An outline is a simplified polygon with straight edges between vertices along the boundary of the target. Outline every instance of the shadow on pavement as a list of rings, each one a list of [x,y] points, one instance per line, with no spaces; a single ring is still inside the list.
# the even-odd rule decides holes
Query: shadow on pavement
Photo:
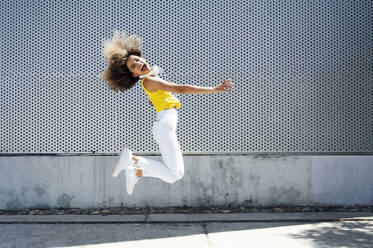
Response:
[[[317,228],[306,230],[298,234],[292,234],[291,236],[297,239],[304,239],[310,240],[318,247],[338,247],[361,248],[369,248],[373,247],[373,222],[360,222],[351,221],[347,222],[340,222],[336,225],[330,226],[320,226]]]

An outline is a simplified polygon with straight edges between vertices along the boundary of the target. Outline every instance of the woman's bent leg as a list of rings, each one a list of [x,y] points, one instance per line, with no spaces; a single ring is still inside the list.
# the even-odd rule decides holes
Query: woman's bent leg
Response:
[[[139,156],[139,161],[138,163],[142,169],[142,175],[145,177],[155,177],[160,179],[168,183],[174,183],[177,179],[170,171],[166,165],[161,162],[160,161]]]
[[[157,138],[157,142],[159,146],[161,153],[163,161],[173,175],[179,180],[184,176],[184,163],[181,149],[177,138],[176,131],[171,128],[161,128],[162,135]]]
[[[153,136],[159,145],[162,157],[164,163],[156,160],[139,157],[139,164],[143,169],[143,176],[156,177],[161,179],[166,182],[171,183],[181,179],[184,175],[184,163],[179,143],[177,139],[176,133],[176,129],[177,117],[175,118],[170,118],[168,122],[164,121],[160,121],[154,122],[153,127]]]

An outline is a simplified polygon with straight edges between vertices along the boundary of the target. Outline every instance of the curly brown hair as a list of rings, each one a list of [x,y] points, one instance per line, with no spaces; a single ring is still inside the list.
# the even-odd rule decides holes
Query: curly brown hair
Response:
[[[143,57],[141,49],[142,39],[135,35],[128,36],[127,38],[124,32],[122,32],[120,37],[119,31],[115,29],[114,33],[114,37],[110,40],[106,41],[102,50],[103,54],[107,59],[108,63],[108,67],[103,72],[99,74],[100,78],[106,81],[111,90],[115,91],[115,92],[128,90],[133,87],[140,78],[138,76],[134,77],[127,67],[126,62],[129,56],[134,55],[141,57]]]

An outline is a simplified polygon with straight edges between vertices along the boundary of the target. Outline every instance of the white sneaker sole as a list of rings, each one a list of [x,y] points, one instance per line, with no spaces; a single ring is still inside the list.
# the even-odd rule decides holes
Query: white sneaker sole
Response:
[[[127,148],[125,148],[121,154],[120,158],[113,173],[112,174],[113,177],[117,177],[121,171],[125,169],[126,168],[131,165],[132,159],[132,152]]]

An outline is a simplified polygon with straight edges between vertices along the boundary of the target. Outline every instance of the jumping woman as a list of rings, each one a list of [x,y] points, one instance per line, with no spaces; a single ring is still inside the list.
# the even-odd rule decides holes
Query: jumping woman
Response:
[[[176,135],[176,131],[178,119],[178,110],[181,105],[179,101],[172,93],[183,94],[204,94],[225,92],[229,92],[233,85],[230,80],[226,80],[214,87],[203,87],[191,85],[183,85],[165,81],[157,76],[157,67],[150,68],[141,52],[142,39],[134,35],[127,37],[123,31],[120,36],[119,31],[115,30],[113,38],[104,44],[103,53],[107,59],[108,63],[108,67],[100,74],[101,78],[107,82],[110,89],[116,92],[131,89],[141,78],[141,85],[149,99],[149,104],[155,107],[156,115],[156,120],[153,124],[152,130],[153,136],[159,146],[163,162],[156,160],[134,155],[128,148],[124,148],[112,176],[116,178],[122,170],[125,170],[126,178],[126,188],[128,194],[132,194],[135,185],[141,177],[156,177],[168,183],[173,183],[181,179],[184,175],[184,163],[181,149]]]

